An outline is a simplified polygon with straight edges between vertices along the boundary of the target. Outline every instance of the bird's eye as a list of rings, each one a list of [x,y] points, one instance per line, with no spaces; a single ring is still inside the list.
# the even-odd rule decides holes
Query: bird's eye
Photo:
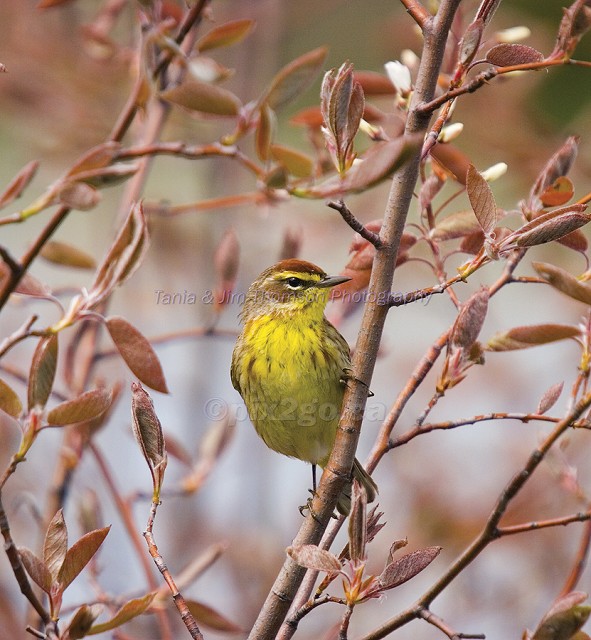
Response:
[[[297,277],[291,277],[287,278],[286,283],[290,288],[295,289],[300,288],[304,285],[304,281],[301,279]]]

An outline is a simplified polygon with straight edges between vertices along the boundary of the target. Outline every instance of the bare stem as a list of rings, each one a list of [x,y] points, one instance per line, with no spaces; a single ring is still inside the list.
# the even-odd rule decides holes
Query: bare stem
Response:
[[[203,640],[203,636],[200,631],[198,626],[175,582],[162,557],[159,552],[153,536],[153,526],[157,510],[158,504],[159,503],[152,501],[146,529],[143,535],[146,541],[150,555],[153,559],[155,564],[162,575],[172,594],[173,600],[182,620],[191,636],[195,640]]]
[[[380,248],[382,244],[381,240],[378,234],[372,232],[365,227],[354,215],[345,204],[343,200],[331,201],[327,202],[327,206],[338,211],[345,222],[356,232],[376,248]]]

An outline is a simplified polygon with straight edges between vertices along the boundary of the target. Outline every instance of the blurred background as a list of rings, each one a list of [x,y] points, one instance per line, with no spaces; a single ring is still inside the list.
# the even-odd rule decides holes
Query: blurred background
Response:
[[[229,380],[230,359],[238,323],[239,304],[229,304],[219,319],[207,297],[215,285],[214,252],[225,232],[232,228],[241,247],[237,294],[243,293],[260,272],[278,259],[287,233],[299,239],[299,256],[338,274],[347,262],[352,232],[324,202],[290,200],[271,206],[240,206],[150,219],[151,248],[142,267],[111,300],[109,313],[123,316],[149,337],[216,326],[220,334],[159,341],[157,347],[171,395],[151,394],[168,437],[195,457],[214,421],[235,412],[237,420],[232,439],[202,488],[191,496],[172,496],[188,471],[176,458],[170,461],[155,532],[160,549],[173,575],[216,543],[227,547],[221,558],[184,593],[210,605],[247,630],[252,624],[302,520],[297,507],[307,501],[310,467],[269,452],[257,437]],[[0,5],[0,61],[8,70],[0,76],[0,185],[6,185],[24,164],[40,159],[39,173],[21,201],[24,207],[64,172],[80,154],[106,138],[132,87],[137,28],[136,3],[126,1],[107,43],[88,36],[107,3],[79,0],[41,11],[29,0],[4,0]],[[351,637],[363,634],[411,603],[477,535],[499,494],[548,429],[544,424],[497,421],[427,434],[392,452],[375,471],[386,525],[370,548],[370,568],[379,574],[393,540],[408,537],[408,550],[440,544],[443,553],[426,571],[385,598],[359,607],[352,620]],[[559,68],[499,80],[459,101],[453,118],[466,126],[456,144],[479,169],[505,161],[509,172],[492,186],[499,206],[511,211],[527,195],[538,171],[569,134],[581,135],[580,155],[571,176],[579,197],[591,189],[590,70]],[[215,24],[238,18],[255,19],[258,27],[242,44],[216,52],[216,59],[236,72],[225,84],[245,102],[256,98],[283,64],[313,48],[328,45],[327,70],[349,59],[357,69],[383,73],[383,65],[407,48],[420,54],[420,40],[402,6],[390,0],[299,0],[213,0],[211,7]],[[533,628],[559,592],[572,566],[583,530],[581,524],[502,539],[494,544],[435,601],[432,609],[458,631],[517,639],[526,627]],[[496,411],[533,412],[547,387],[564,380],[566,388],[554,412],[561,416],[578,369],[579,351],[573,342],[524,351],[491,355],[438,404],[430,420],[448,420]],[[456,309],[445,295],[393,310],[386,325],[358,454],[363,461],[391,404],[427,348],[455,320]],[[103,521],[113,526],[100,555],[100,585],[105,592],[136,595],[146,589],[144,575],[95,460],[87,455],[77,469],[65,510],[71,543],[78,537],[77,516],[91,489],[98,495]],[[191,160],[161,156],[154,161],[144,192],[145,202],[180,204],[256,190],[254,178],[230,159]],[[591,487],[584,433],[575,432],[538,472],[509,510],[507,524],[563,516],[583,508],[560,480],[570,468],[585,491]],[[7,485],[4,501],[17,544],[37,548],[41,536],[38,522],[59,456],[62,433],[47,430]],[[109,382],[124,380],[123,397],[96,441],[123,496],[150,491],[150,477],[131,435],[129,382],[134,378],[118,357],[109,357],[100,365],[100,375]],[[585,309],[544,286],[513,285],[493,299],[481,337],[521,324],[580,321]],[[115,234],[126,185],[104,190],[101,204],[93,211],[72,213],[55,236],[101,259]],[[563,0],[521,0],[502,4],[488,32],[526,24],[533,34],[524,43],[549,53],[562,15]],[[233,123],[192,116],[173,109],[161,139],[192,144],[213,141],[232,129]],[[15,620],[26,610],[5,557],[0,560],[0,637],[27,637]],[[37,261],[31,272],[64,300],[92,282],[93,272],[76,271]],[[2,339],[34,312],[41,327],[60,317],[52,304],[15,298],[0,318]],[[279,116],[278,141],[310,153],[304,131],[288,122],[301,108],[318,103],[319,80]],[[1,226],[0,243],[19,257],[49,218],[46,211],[23,224]],[[530,260],[553,261],[576,275],[587,269],[583,257],[555,245],[530,251],[518,273],[531,276]],[[364,223],[382,217],[389,185],[385,184],[346,201]],[[408,262],[397,271],[393,290],[404,292],[436,284],[430,270],[419,262]],[[27,392],[13,372],[27,373],[34,343],[23,342],[6,357],[1,375],[24,396]],[[395,432],[401,434],[411,427],[433,395],[438,365],[407,407]],[[299,638],[322,638],[338,619],[338,608],[322,608],[303,621]],[[5,417],[0,424],[0,466],[4,468],[19,444],[18,427]],[[491,264],[455,290],[461,300],[499,275],[502,265]],[[396,638],[420,640],[438,636],[428,624],[416,622],[396,632]],[[68,606],[97,596],[83,575],[67,595]],[[353,346],[361,315],[361,307],[340,323],[340,330]],[[128,628],[137,637],[156,638],[150,616]],[[144,529],[150,504],[140,498],[133,509],[139,531]],[[577,49],[577,59],[591,59],[591,38]],[[196,303],[163,304],[159,291]],[[462,10],[470,16],[479,3],[464,0]],[[449,274],[467,258],[461,255],[448,262]],[[448,213],[467,207],[467,200],[458,200]],[[125,142],[132,143],[139,129],[133,126]],[[587,570],[579,588],[591,588]],[[208,639],[230,636],[208,631]],[[252,155],[250,138],[243,148]],[[418,216],[415,202],[409,220]]]

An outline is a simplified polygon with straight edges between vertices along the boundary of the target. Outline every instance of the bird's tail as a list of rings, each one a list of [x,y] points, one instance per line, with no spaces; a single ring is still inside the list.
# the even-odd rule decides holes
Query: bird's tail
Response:
[[[378,489],[377,485],[373,479],[362,466],[360,462],[355,458],[353,463],[352,474],[353,480],[357,480],[365,490],[367,498],[367,502],[370,503],[374,501],[378,493]],[[352,483],[348,483],[343,489],[339,497],[337,504],[337,510],[343,515],[348,515],[351,509],[351,501]]]

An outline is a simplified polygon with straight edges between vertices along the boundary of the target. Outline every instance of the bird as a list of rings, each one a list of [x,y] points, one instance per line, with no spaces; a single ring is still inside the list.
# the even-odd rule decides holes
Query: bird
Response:
[[[347,380],[351,378],[351,362],[349,345],[341,334],[326,318],[324,313],[332,288],[351,279],[343,276],[330,276],[312,262],[296,259],[286,259],[264,270],[248,289],[240,316],[242,327],[233,351],[230,372],[232,384],[242,397],[255,430],[269,448],[277,452],[312,464],[313,483],[312,492],[316,491],[316,465],[325,466],[334,445]],[[377,493],[377,485],[356,458],[352,470],[352,478],[339,498],[336,509],[345,516],[350,510],[352,479],[358,480],[365,490],[368,502],[373,502]]]

